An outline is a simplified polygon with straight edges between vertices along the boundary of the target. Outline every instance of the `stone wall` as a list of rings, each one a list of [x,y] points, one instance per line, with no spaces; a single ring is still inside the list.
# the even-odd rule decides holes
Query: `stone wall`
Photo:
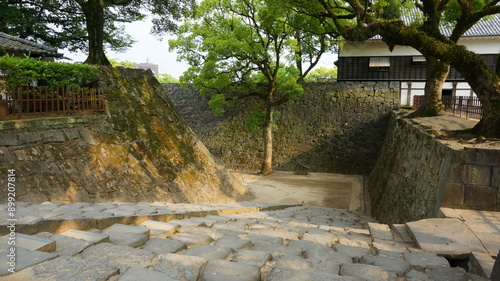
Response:
[[[16,197],[17,201],[38,202],[51,201],[55,202],[152,201],[205,203],[234,201],[242,198],[247,192],[243,185],[214,160],[208,151],[179,116],[162,87],[149,71],[104,68],[101,85],[105,90],[107,113],[103,115],[76,117],[7,121],[0,122],[0,171],[5,177],[7,169],[16,169]],[[0,201],[4,201],[7,195],[6,192],[0,194]]]
[[[408,119],[393,114],[391,118],[379,160],[369,178],[367,185],[370,199],[372,215],[383,223],[402,223],[437,216],[440,207],[451,207],[490,210],[500,210],[500,150],[485,150],[473,148],[453,148],[436,139],[422,130]]]
[[[278,108],[280,115],[274,135],[274,169],[293,170],[298,163],[308,166],[312,171],[351,174],[368,174],[374,166],[384,137],[391,108],[398,105],[398,83],[380,82],[324,82],[320,83],[304,83],[304,95]],[[163,84],[168,94],[182,116],[216,158],[228,168],[245,172],[256,172],[260,169],[263,152],[262,133],[251,133],[246,130],[246,121],[258,100],[238,102],[221,117],[215,117],[207,104],[209,97],[200,95],[192,86],[182,87],[178,84]]]

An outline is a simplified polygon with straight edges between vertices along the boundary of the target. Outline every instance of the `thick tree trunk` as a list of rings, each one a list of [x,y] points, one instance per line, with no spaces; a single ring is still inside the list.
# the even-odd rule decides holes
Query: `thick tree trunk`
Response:
[[[421,52],[425,57],[433,57],[451,65],[461,74],[475,92],[482,104],[483,110],[483,115],[481,120],[474,128],[474,132],[485,137],[493,137],[500,138],[500,78],[494,71],[490,70],[481,56],[469,51],[463,46],[455,44],[438,41],[413,28],[405,26],[401,24],[383,23],[378,30],[386,42],[391,46],[396,44],[410,46]]]
[[[274,110],[273,107],[270,103],[267,107],[266,114],[266,126],[264,130],[264,157],[260,173],[264,175],[268,174],[272,172],[272,166],[273,144],[273,137],[272,135],[274,119],[273,121]]]
[[[449,64],[440,61],[434,58],[430,57],[426,57],[427,66],[426,67],[426,77],[425,92],[424,103],[413,113],[409,117],[413,118],[416,117],[425,117],[436,116],[442,111],[444,107],[442,103],[442,88],[445,81],[448,75],[450,67]]]
[[[111,65],[104,52],[104,4],[103,0],[87,0],[89,1],[78,0],[78,2],[82,8],[86,19],[86,23],[88,35],[88,49],[89,53],[87,58],[85,62],[87,64],[102,65],[109,66]]]

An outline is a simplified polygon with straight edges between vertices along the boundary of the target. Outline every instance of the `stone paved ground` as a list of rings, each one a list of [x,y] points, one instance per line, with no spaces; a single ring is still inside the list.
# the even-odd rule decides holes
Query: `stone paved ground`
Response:
[[[377,223],[362,213],[336,209],[304,206],[291,206],[252,202],[240,202],[226,205],[180,204],[155,203],[151,204],[106,203],[100,204],[25,204],[18,209],[18,215],[31,224],[23,229],[33,235],[17,235],[16,240],[16,274],[8,274],[9,264],[4,260],[0,263],[0,280],[206,280],[222,281],[229,280],[287,280],[456,280],[489,280],[456,267],[451,267],[447,260],[430,251],[420,249],[405,225],[386,225]],[[5,259],[9,256],[8,232],[3,238],[0,256]]]

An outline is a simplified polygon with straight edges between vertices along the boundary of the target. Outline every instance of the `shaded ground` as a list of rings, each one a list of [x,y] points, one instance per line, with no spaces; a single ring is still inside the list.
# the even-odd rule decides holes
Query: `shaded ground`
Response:
[[[255,201],[274,203],[301,204],[313,206],[353,210],[361,209],[362,180],[362,176],[319,173],[311,173],[308,175],[298,175],[293,172],[285,171],[277,171],[265,176],[260,176],[245,174],[237,174],[242,180],[245,186],[256,195]]]

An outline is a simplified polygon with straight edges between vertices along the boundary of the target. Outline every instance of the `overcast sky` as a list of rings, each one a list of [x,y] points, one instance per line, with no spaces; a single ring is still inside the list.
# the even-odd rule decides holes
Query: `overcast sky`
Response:
[[[159,38],[150,34],[152,24],[150,20],[146,19],[147,20],[130,23],[125,25],[126,30],[129,35],[137,41],[133,46],[122,53],[118,53],[110,51],[106,51],[108,58],[116,59],[120,61],[129,61],[139,63],[144,63],[148,61],[159,65],[159,73],[167,73],[178,79],[188,67],[187,63],[183,62],[178,62],[176,53],[169,52],[168,40],[174,38],[173,36],[164,36],[162,41],[159,41]],[[317,67],[323,66],[329,68],[333,67],[333,62],[337,60],[337,56],[333,54],[325,54]],[[76,62],[82,62],[86,59],[87,55],[82,53],[71,53],[66,50],[59,50],[67,57],[72,59]]]

